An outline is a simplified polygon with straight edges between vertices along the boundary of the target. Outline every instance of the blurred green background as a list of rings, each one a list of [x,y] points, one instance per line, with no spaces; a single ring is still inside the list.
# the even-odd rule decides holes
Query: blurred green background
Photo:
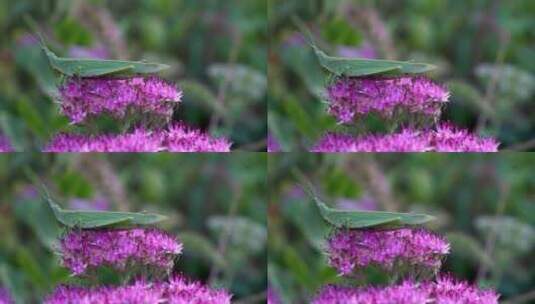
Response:
[[[35,42],[29,35],[33,33],[24,20],[25,15],[36,21],[40,30],[46,35],[48,44],[61,56],[79,56],[88,52],[112,59],[150,60],[171,65],[171,69],[161,74],[165,79],[177,83],[184,92],[183,102],[175,112],[174,120],[182,120],[193,126],[206,130],[215,135],[228,137],[235,143],[233,149],[252,151],[265,150],[266,128],[266,91],[267,21],[265,0],[244,1],[194,0],[25,0],[17,1],[0,0],[0,79],[0,132],[8,136],[17,150],[31,151],[40,149],[54,133],[74,129],[59,112],[59,107],[52,98],[57,80]]]
[[[331,55],[374,58],[423,61],[439,66],[439,70],[430,76],[448,85],[452,96],[441,118],[484,135],[498,138],[502,143],[501,149],[520,150],[535,150],[535,108],[534,104],[535,80],[535,1],[529,0],[502,1],[498,0],[334,0],[269,0],[270,53],[268,57],[269,79],[268,122],[271,135],[279,141],[284,151],[297,151],[308,150],[324,132],[342,130],[326,112],[327,107],[322,98],[323,87],[329,81],[310,49],[303,40],[291,18],[295,16],[303,20],[312,31],[319,45]],[[371,117],[360,123],[369,131],[385,131],[386,127],[383,120]]]
[[[233,294],[235,303],[265,303],[266,275],[266,245],[267,239],[266,220],[267,198],[266,179],[266,156],[258,153],[237,154],[233,157],[226,155],[175,155],[169,154],[155,155],[48,155],[23,153],[0,156],[0,285],[10,290],[20,303],[37,303],[58,284],[76,282],[64,268],[60,266],[58,256],[54,254],[54,242],[59,231],[56,222],[44,201],[35,191],[28,177],[29,172],[35,172],[46,185],[56,201],[66,208],[83,208],[131,211],[150,211],[166,215],[170,218],[158,226],[177,236],[184,244],[184,251],[175,265],[174,271],[216,287],[226,288]],[[105,272],[100,278],[100,282],[116,282],[120,279],[115,272]]]
[[[532,166],[535,161],[535,155],[528,153],[508,153],[497,156],[481,154],[467,155],[425,154],[343,155],[318,155],[286,153],[279,155],[271,154],[268,167],[269,206],[268,213],[268,275],[270,287],[288,303],[306,303],[322,285],[333,283],[350,283],[342,278],[328,265],[324,250],[324,236],[333,230],[324,222],[311,199],[304,194],[299,186],[301,178],[294,178],[301,172],[311,180],[324,201],[337,208],[368,210],[411,211],[434,215],[438,219],[428,224],[429,228],[447,237],[451,245],[451,253],[445,260],[442,271],[484,287],[494,288],[501,294],[503,303],[533,303],[535,290],[535,266],[532,261],[535,247],[535,173]],[[383,272],[369,270],[364,275],[364,281],[377,284],[385,283],[386,278]]]

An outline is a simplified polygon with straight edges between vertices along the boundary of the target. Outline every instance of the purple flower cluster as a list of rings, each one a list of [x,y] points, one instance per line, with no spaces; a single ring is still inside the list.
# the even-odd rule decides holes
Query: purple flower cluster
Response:
[[[72,152],[157,152],[165,150],[162,144],[163,139],[160,134],[142,129],[137,129],[130,133],[114,135],[105,135],[89,136],[74,134],[60,133],[53,138],[43,150],[43,152],[61,153]]]
[[[174,262],[174,258],[182,252],[182,244],[170,235],[162,231],[155,229],[146,229],[136,228],[134,229],[123,229],[89,230],[71,231],[60,240],[60,246],[61,257],[63,265],[76,275],[82,274],[90,268],[97,268],[101,266],[110,266],[122,270],[130,263],[137,263],[145,265],[152,265],[167,269],[171,268]]]
[[[43,303],[48,304],[86,304],[95,303],[118,304],[158,304],[162,303],[177,304],[231,304],[231,296],[226,291],[212,289],[197,282],[191,282],[181,276],[174,276],[167,282],[163,282],[151,283],[143,281],[138,281],[131,285],[116,287],[102,287],[90,289],[68,286],[59,286]]]
[[[114,135],[101,135],[89,137],[84,135],[68,134],[63,133],[55,136],[47,146],[42,150],[45,152],[55,152],[59,153],[70,152],[158,152],[162,151],[177,152],[230,152],[231,143],[226,138],[214,138],[198,130],[190,128],[182,124],[173,124],[166,130],[157,130],[151,131],[139,128],[130,133]]]
[[[87,78],[70,78],[59,88],[62,112],[69,118],[73,124],[84,122],[88,117],[92,117],[104,113],[120,118],[125,116],[129,108],[134,108],[139,111],[154,113],[168,117],[172,115],[174,106],[181,101],[182,92],[173,85],[155,76],[145,77],[137,76],[129,78],[113,78],[109,77]]]
[[[325,152],[329,153],[344,152],[428,152],[432,151],[437,152],[497,152],[499,144],[496,140],[489,138],[482,138],[465,130],[459,129],[448,124],[441,124],[434,130],[418,130],[407,128],[402,130],[398,133],[379,135],[353,136],[345,134],[329,133],[322,137],[318,142],[311,150],[311,152]]]
[[[0,153],[14,152],[13,151],[13,149],[8,139],[0,134]]]
[[[392,116],[395,110],[399,108],[412,112],[416,112],[434,116],[439,116],[442,105],[448,101],[449,97],[449,93],[447,89],[427,78],[421,76],[417,77],[404,76],[400,77],[380,77],[374,76],[368,77],[340,78],[327,88],[327,95],[329,102],[329,113],[335,116],[340,123],[349,123],[353,121],[356,116],[375,112],[387,116]]]
[[[429,136],[431,144],[434,148],[434,151],[441,152],[498,152],[499,143],[493,138],[483,138],[475,135],[466,130],[457,128],[449,123],[444,123],[437,126],[436,131]]]
[[[382,135],[353,136],[348,134],[334,133],[328,133],[319,140],[311,150],[311,152],[326,153],[349,152],[421,152],[432,151],[426,140],[422,141],[422,137],[419,132],[411,129],[405,129],[398,133]]]
[[[327,286],[322,289],[312,302],[314,304],[376,304],[380,303],[397,304],[426,304],[430,303],[439,304],[498,304],[498,296],[493,290],[481,290],[473,286],[466,282],[460,282],[448,277],[440,277],[434,282],[430,282],[418,283],[410,281],[406,281],[401,284],[382,288],[376,287],[353,288],[349,287],[333,286]]]
[[[0,288],[0,304],[13,304],[14,302],[9,293],[6,289],[2,288]]]
[[[108,76],[83,78],[73,77],[68,78],[58,89],[62,112],[68,117],[72,124],[85,123],[88,119],[103,115],[109,115],[117,119],[136,114],[147,114],[160,115],[168,121],[172,118],[174,107],[182,100],[182,92],[175,85],[155,76],[142,76],[138,75],[131,77],[112,77]],[[107,134],[88,136],[69,134],[57,134],[48,145],[43,148],[43,152],[158,152],[162,151],[175,152],[230,152],[231,143],[224,138],[218,139],[186,126],[180,123],[174,123],[163,129],[149,130],[138,128],[132,132],[113,135]],[[83,53],[90,50],[76,49],[74,51]]]
[[[172,124],[164,134],[165,140],[163,141],[167,151],[172,152],[230,152],[231,144],[226,138],[213,138],[206,134],[205,134],[198,130],[190,128],[182,124]]]
[[[450,94],[447,88],[423,76],[386,76],[342,77],[337,79],[326,88],[326,97],[329,103],[328,112],[336,118],[339,123],[351,123],[358,117],[372,113],[388,118],[398,114],[407,113],[417,113],[433,117],[436,121],[441,113],[442,106],[448,102]],[[314,152],[458,152],[497,152],[499,143],[491,138],[481,138],[469,132],[446,123],[438,125],[435,129],[424,129],[420,130],[409,128],[404,129],[397,133],[382,135],[371,135],[358,137],[341,134],[327,134],[310,150]]]
[[[449,253],[449,246],[448,242],[439,236],[422,229],[415,229],[404,228],[393,230],[338,230],[328,239],[327,246],[327,252],[329,256],[329,263],[342,275],[347,275],[358,269],[371,265],[377,265],[390,270],[396,263],[400,263],[423,266],[435,269],[440,268],[442,257]]]

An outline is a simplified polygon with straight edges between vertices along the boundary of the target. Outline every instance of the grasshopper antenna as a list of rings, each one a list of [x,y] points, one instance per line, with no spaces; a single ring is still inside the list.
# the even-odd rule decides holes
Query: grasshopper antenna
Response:
[[[302,19],[294,15],[294,16],[291,17],[292,21],[296,27],[303,36],[308,44],[314,47],[316,46],[314,38],[310,30],[307,25],[306,25]]]
[[[23,18],[25,22],[33,33],[33,36],[38,40],[41,47],[49,59],[53,58],[57,58],[57,57],[47,46],[44,34],[39,30],[39,26],[37,22],[31,17],[28,15],[24,15]]]
[[[294,24],[298,30],[302,35],[307,43],[311,46],[317,56],[321,57],[323,56],[327,56],[317,45],[315,41],[314,36],[309,28],[302,19],[294,15],[291,19]]]
[[[314,186],[308,177],[306,177],[304,173],[301,170],[297,169],[293,169],[292,171],[292,175],[298,180],[298,184],[301,189],[308,195],[312,198],[318,198],[318,196],[315,190]]]
[[[27,177],[37,190],[42,198],[44,198],[46,201],[51,207],[54,212],[55,213],[57,205],[52,199],[52,198],[45,183],[44,182],[34,171],[29,168],[24,168],[23,170],[25,174]]]

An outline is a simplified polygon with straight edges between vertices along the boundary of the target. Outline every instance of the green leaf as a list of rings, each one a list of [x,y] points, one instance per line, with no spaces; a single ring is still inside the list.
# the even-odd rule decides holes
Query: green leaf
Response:
[[[35,251],[31,251],[25,247],[19,247],[16,252],[16,257],[18,269],[27,274],[32,283],[40,288],[44,289],[49,288],[50,281],[47,277],[43,268],[43,264],[38,261]]]
[[[228,242],[233,245],[234,248],[245,249],[243,250],[249,254],[263,251],[265,249],[267,241],[267,231],[265,226],[248,218],[237,216],[211,216],[207,221],[208,227],[217,238],[219,238],[228,233]]]
[[[44,41],[41,41],[41,46],[49,61],[49,62],[53,69],[65,75],[72,77],[92,77],[116,74],[149,74],[156,73],[169,68],[169,66],[164,64],[142,62],[136,61],[105,60],[89,59],[65,58],[59,57],[55,54],[45,45]]]
[[[330,72],[337,76],[354,77],[368,76],[387,73],[390,74],[414,74],[425,73],[433,70],[437,67],[429,64],[387,60],[378,60],[355,58],[346,58],[329,56],[312,43],[312,47],[322,66]]]
[[[486,265],[489,267],[494,269],[497,265],[485,250],[483,245],[474,237],[464,233],[460,232],[450,232],[446,234],[446,239],[450,242],[452,249],[452,255],[461,257],[469,260],[475,263],[481,263]]]
[[[286,66],[293,70],[304,82],[310,92],[319,99],[323,99],[325,95],[325,77],[322,67],[318,66],[316,56],[312,50],[303,51],[302,47],[289,46],[284,48],[281,53],[282,57]]]
[[[337,18],[330,21],[325,24],[322,31],[322,36],[326,38],[329,43],[335,45],[352,46],[356,46],[362,43],[363,38],[363,34],[345,19],[341,18]]]
[[[322,252],[325,247],[325,241],[331,229],[331,228],[323,219],[317,211],[316,206],[311,202],[306,203],[297,201],[301,199],[299,198],[281,204],[283,215],[301,231],[308,242],[316,249],[321,252]]]
[[[34,77],[41,90],[50,96],[57,96],[56,78],[53,71],[50,67],[47,59],[39,47],[32,46],[18,47],[15,56],[15,61],[21,68],[25,70]]]
[[[112,226],[117,227],[136,225],[148,225],[157,223],[166,219],[166,217],[161,215],[148,213],[117,212],[95,211],[64,210],[47,195],[46,199],[54,214],[57,220],[64,225],[70,228],[80,228],[84,229],[101,228]]]
[[[250,100],[257,100],[263,97],[267,89],[267,79],[264,73],[246,65],[236,64],[225,64],[217,63],[209,66],[207,70],[208,71],[208,75],[214,83],[219,86],[223,85],[227,85],[230,93],[234,96],[242,96]]]
[[[360,229],[367,228],[395,228],[410,225],[421,225],[434,219],[433,216],[422,214],[400,213],[391,212],[369,211],[358,211],[340,210],[328,207],[315,193],[311,185],[303,189],[314,199],[314,200],[324,220],[330,224],[338,228]]]
[[[185,79],[180,82],[180,86],[183,92],[187,92],[185,96],[186,98],[196,102],[206,107],[220,115],[226,117],[228,116],[228,109],[224,107],[222,103],[217,100],[217,98],[210,90],[207,86],[198,81],[189,79]]]
[[[24,199],[22,200],[15,200],[12,204],[12,209],[13,207],[15,217],[30,227],[44,246],[53,251],[56,242],[61,233],[61,229],[57,223],[55,217],[47,206],[41,199]]]
[[[210,241],[210,240],[201,234],[197,232],[191,231],[180,232],[180,239],[184,245],[185,250],[189,252],[193,255],[200,256],[213,263],[219,267],[226,268],[228,263],[224,257]]]

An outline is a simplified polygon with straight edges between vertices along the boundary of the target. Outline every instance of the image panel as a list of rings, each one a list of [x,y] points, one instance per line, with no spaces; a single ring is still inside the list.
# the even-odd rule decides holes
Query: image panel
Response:
[[[3,30],[0,40],[1,62],[0,79],[0,150],[9,151],[82,152],[199,152],[266,151],[266,93],[267,17],[265,0],[241,1],[149,1],[145,0],[123,1],[79,1],[1,0],[0,26]]]
[[[266,227],[266,157],[256,153],[225,155],[132,154],[128,155],[53,155],[18,153],[0,156],[0,303],[130,303],[134,304],[179,303],[265,303],[267,282]]]
[[[534,99],[535,85],[533,56],[535,37],[532,32],[535,3],[528,0],[502,2],[490,1],[391,1],[387,0],[331,1],[270,0],[268,9],[270,34],[268,124],[273,151],[352,152],[466,152],[531,151],[535,149]]]
[[[268,295],[273,303],[478,303],[532,303],[535,284],[532,258],[535,245],[535,196],[533,185],[535,178],[532,167],[535,156],[530,154],[506,154],[448,155],[444,154],[326,155],[287,153],[279,155],[270,154],[268,186],[270,190],[268,217]]]

